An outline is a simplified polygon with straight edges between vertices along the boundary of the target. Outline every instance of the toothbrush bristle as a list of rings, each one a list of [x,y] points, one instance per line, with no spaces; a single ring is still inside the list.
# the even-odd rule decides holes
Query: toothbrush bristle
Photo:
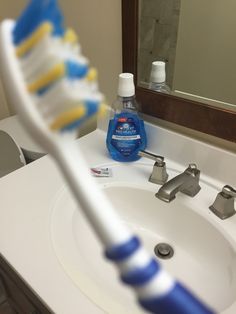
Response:
[[[48,34],[52,33],[53,29],[53,25],[52,24],[48,22],[45,22],[40,25],[39,26],[30,36],[25,39],[18,45],[16,49],[16,53],[18,57],[21,57],[32,49],[46,34]]]
[[[61,63],[57,64],[46,73],[42,75],[36,80],[28,85],[28,91],[31,93],[39,93],[43,90],[44,90],[49,86],[59,79],[65,76],[70,80],[76,79],[80,79],[86,76],[88,69],[87,65],[82,65],[70,61],[66,61]]]
[[[36,28],[40,25],[45,21],[51,22],[53,24],[54,28],[53,34],[56,36],[64,36],[64,20],[62,14],[58,5],[57,0],[31,0],[17,20],[16,24],[14,28],[13,33],[14,44],[17,45],[21,43],[24,39],[30,36],[30,34],[34,32]]]
[[[29,4],[16,23],[13,32],[13,41],[16,47],[16,52],[25,80],[26,87],[33,100],[37,100],[35,104],[50,129],[60,131],[70,130],[79,126],[92,116],[96,115],[100,110],[103,98],[98,89],[96,69],[89,67],[88,61],[81,53],[77,35],[72,29],[65,29],[63,23],[63,18],[56,0],[31,0]]]
[[[74,30],[72,28],[68,28],[65,33],[63,39],[65,39],[63,40],[72,44],[76,44],[78,41],[78,37]]]
[[[86,109],[84,105],[80,104],[82,105],[78,105],[77,107],[65,112],[57,117],[50,126],[51,129],[54,130],[62,130],[66,128],[66,126],[70,126],[72,124],[76,121],[80,120],[84,117],[86,113]]]

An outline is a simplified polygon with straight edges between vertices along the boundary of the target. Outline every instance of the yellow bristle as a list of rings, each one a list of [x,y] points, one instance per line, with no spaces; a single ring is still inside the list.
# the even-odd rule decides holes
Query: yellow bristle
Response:
[[[97,80],[98,75],[97,72],[96,68],[91,67],[89,70],[89,71],[86,77],[88,81],[93,81]]]
[[[40,78],[33,82],[28,85],[28,90],[30,93],[34,93],[44,88],[58,79],[64,76],[66,72],[66,67],[64,63],[59,63],[61,64],[58,64],[51,69],[45,74],[40,77]]]
[[[65,39],[63,40],[72,44],[76,44],[78,41],[78,37],[74,30],[70,28],[69,27],[66,31],[63,39]]]
[[[109,108],[107,104],[105,103],[101,103],[100,106],[98,113],[99,117],[103,117],[107,115],[106,114],[108,113]]]
[[[30,37],[23,41],[16,49],[16,53],[18,57],[21,57],[36,45],[46,34],[51,33],[53,29],[53,25],[51,23],[47,22],[41,24],[33,33]]]
[[[74,122],[84,117],[86,113],[86,109],[84,105],[81,105],[77,107],[72,109],[69,111],[65,112],[57,117],[55,121],[50,125],[50,128],[55,131],[55,130],[59,130],[64,128]]]

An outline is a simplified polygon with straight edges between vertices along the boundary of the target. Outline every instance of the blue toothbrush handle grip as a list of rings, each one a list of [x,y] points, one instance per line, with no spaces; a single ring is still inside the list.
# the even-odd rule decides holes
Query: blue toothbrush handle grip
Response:
[[[160,297],[149,299],[143,300],[139,300],[140,305],[147,310],[152,313],[161,314],[214,314],[214,312],[197,299],[180,284],[176,282],[176,284],[169,294],[162,296],[164,297]]]
[[[145,309],[152,313],[161,314],[214,314],[214,312],[193,295],[184,287],[179,283],[171,279],[171,284],[168,289],[165,290],[165,293],[155,293],[159,291],[159,287],[152,287],[153,289],[149,290],[150,295],[146,295],[145,296],[139,294],[140,289],[147,285],[153,280],[159,276],[162,278],[162,283],[159,278],[158,284],[163,286],[164,277],[159,275],[164,271],[161,268],[159,263],[154,259],[150,257],[145,265],[130,268],[129,271],[123,272],[121,270],[121,281],[126,284],[132,286],[138,295],[138,303]],[[138,250],[142,250],[142,246],[138,237],[132,237],[130,240],[120,245],[107,249],[105,253],[106,258],[116,263],[119,269],[120,263],[127,262],[134,257]]]

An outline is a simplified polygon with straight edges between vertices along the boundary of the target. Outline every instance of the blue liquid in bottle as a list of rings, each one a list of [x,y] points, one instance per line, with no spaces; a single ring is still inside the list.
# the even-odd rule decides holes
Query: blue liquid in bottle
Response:
[[[121,88],[118,88],[118,96],[117,100],[113,106],[113,114],[111,118],[109,123],[106,144],[110,155],[114,160],[122,162],[128,162],[135,161],[139,159],[138,152],[146,148],[146,134],[143,120],[139,117],[137,112],[138,106],[134,96],[133,75],[128,73],[123,73],[119,76],[122,82],[119,81]],[[128,78],[128,85],[125,84]],[[126,96],[119,96],[121,94]]]

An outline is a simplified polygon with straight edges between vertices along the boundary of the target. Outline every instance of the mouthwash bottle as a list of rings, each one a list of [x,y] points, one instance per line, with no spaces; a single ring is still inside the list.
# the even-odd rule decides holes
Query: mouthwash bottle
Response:
[[[108,151],[113,159],[117,161],[124,162],[128,162],[135,161],[139,159],[138,152],[146,148],[146,135],[143,121],[138,115],[138,105],[135,99],[135,89],[133,79],[133,74],[129,73],[123,73],[119,75],[118,96],[112,107],[112,115],[109,123],[107,137],[106,142]]]
[[[152,62],[152,67],[150,77],[149,89],[159,92],[167,94],[170,94],[171,91],[169,86],[166,83],[166,77],[165,62],[159,61],[156,61]]]

